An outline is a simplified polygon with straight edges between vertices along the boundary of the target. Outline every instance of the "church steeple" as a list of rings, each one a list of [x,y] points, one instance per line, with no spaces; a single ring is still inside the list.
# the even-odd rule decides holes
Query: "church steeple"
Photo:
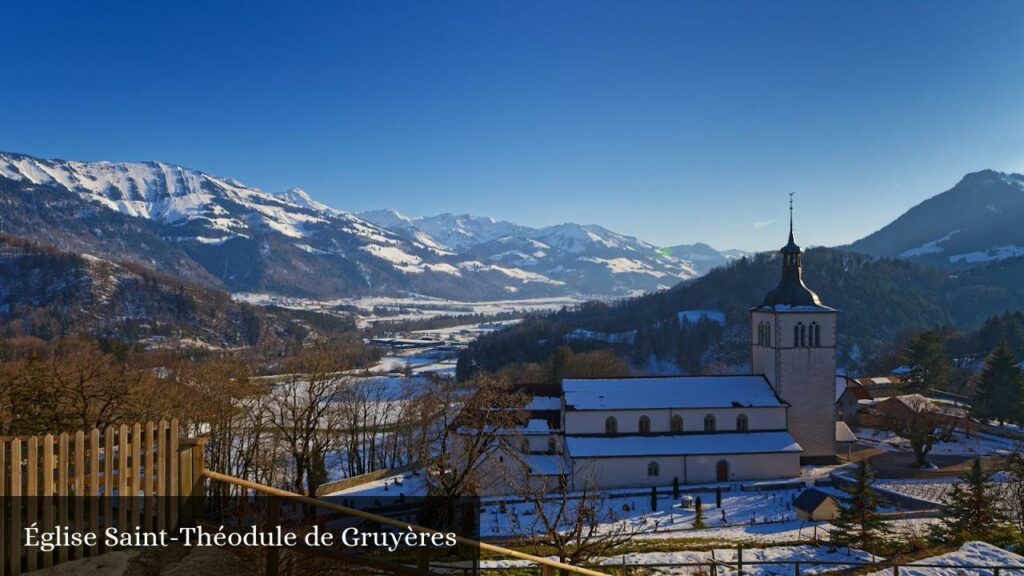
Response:
[[[790,193],[789,204],[789,218],[790,222],[788,242],[780,251],[782,258],[782,277],[777,287],[767,294],[760,308],[815,307],[823,307],[817,294],[805,285],[802,278],[802,250],[795,242],[794,238],[793,215],[793,193]]]

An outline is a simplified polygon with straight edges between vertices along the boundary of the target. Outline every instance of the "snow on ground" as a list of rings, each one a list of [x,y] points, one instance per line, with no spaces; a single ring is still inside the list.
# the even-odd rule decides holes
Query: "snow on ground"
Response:
[[[949,256],[949,261],[954,263],[962,261],[969,263],[978,263],[1004,259],[1024,255],[1024,247],[1012,245],[998,246],[990,248],[986,251],[977,251],[968,253]]]
[[[698,566],[679,566],[689,564],[708,564],[712,561],[734,563],[738,561],[738,551],[732,547],[708,551],[688,551],[633,553],[599,559],[594,563],[605,566],[638,565],[670,565],[650,569],[656,574],[690,574],[696,572]],[[759,561],[770,562],[787,562],[798,561],[805,563],[814,561],[825,562],[862,562],[871,561],[871,554],[855,549],[839,549],[831,550],[825,546],[802,545],[744,549],[743,562]],[[754,576],[792,573],[792,565],[744,565],[744,574]],[[481,562],[481,568],[495,568],[529,566],[530,562],[509,560],[491,560]],[[806,564],[801,566],[801,573],[812,574],[840,568],[834,565],[818,566]],[[718,575],[735,575],[737,570],[719,566]]]
[[[401,495],[408,497],[424,496],[426,492],[426,483],[422,472],[414,472],[410,471],[386,477],[325,495],[325,497],[370,497],[379,499],[386,498],[397,498]]]
[[[936,442],[930,454],[935,455],[950,455],[977,456],[997,454],[1007,454],[1017,449],[1020,443],[1014,440],[988,434],[978,433],[968,436],[961,432],[957,432],[955,439],[949,442]],[[911,451],[910,445],[908,440],[890,432],[867,428],[859,428],[857,432],[858,437],[862,443],[886,450]]]
[[[1024,557],[1014,553],[983,542],[967,542],[957,551],[920,560],[900,568],[899,574],[909,576],[960,576],[968,573],[974,576],[989,576],[993,575],[993,570],[960,568],[953,567],[947,568],[917,566],[913,564],[931,564],[957,566],[973,565],[1004,566],[1020,567],[1022,570],[1002,570],[1000,574],[1007,575],[1011,574],[1018,575],[1024,574]],[[888,576],[892,574],[891,568],[871,573],[869,576]]]
[[[452,316],[478,314],[491,315],[506,313],[528,313],[553,311],[578,305],[586,301],[585,297],[559,297],[467,302],[416,295],[401,297],[390,297],[380,296],[360,298],[343,298],[327,300],[318,300],[290,297],[264,293],[234,293],[233,299],[255,305],[266,306],[271,305],[291,309],[307,310],[339,314],[338,309],[353,308],[358,309],[357,323],[361,329],[380,321],[421,320],[441,316]],[[374,308],[384,308],[398,313],[377,316]]]
[[[613,273],[617,274],[626,273],[632,273],[647,274],[659,278],[666,275],[664,272],[655,270],[650,266],[643,262],[623,257],[613,258],[585,257],[581,257],[576,260],[581,261],[602,264]],[[681,274],[680,277],[689,277],[691,275]]]
[[[907,258],[934,253],[940,253],[944,251],[944,247],[939,245],[947,241],[955,234],[961,232],[960,228],[950,232],[941,238],[927,242],[920,246],[915,248],[906,250],[899,254],[899,258]]]
[[[658,509],[652,512],[650,505],[650,493],[644,489],[621,489],[605,491],[603,497],[590,500],[601,513],[602,531],[620,530],[625,522],[639,538],[669,538],[676,537],[699,538],[727,542],[781,542],[813,537],[814,524],[797,520],[791,503],[802,490],[740,491],[737,485],[732,491],[722,493],[722,508],[715,508],[715,489],[710,485],[706,491],[686,492],[679,500],[700,497],[703,504],[706,529],[693,529],[695,509],[683,507],[681,501],[672,500],[669,488],[663,487],[659,490]],[[484,538],[497,538],[531,534],[542,529],[543,523],[537,515],[534,504],[499,498],[489,498],[484,500],[484,510],[481,521],[481,533]],[[551,517],[561,504],[561,497],[555,497],[544,504]],[[821,486],[823,491],[838,495],[840,490]],[[570,510],[578,506],[578,501],[570,500]],[[823,525],[819,525],[819,535],[824,536]],[[683,486],[683,490],[694,488]]]

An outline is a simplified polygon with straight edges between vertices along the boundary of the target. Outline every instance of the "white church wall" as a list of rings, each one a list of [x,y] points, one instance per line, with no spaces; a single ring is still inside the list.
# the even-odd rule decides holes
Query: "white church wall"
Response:
[[[655,486],[671,486],[675,476],[683,484],[713,483],[717,481],[718,463],[723,460],[728,464],[729,481],[763,480],[798,477],[800,473],[800,453],[772,453],[768,454],[741,454],[721,455],[600,458],[573,458],[573,483],[575,488],[580,489],[588,482],[594,482],[604,488],[613,488]],[[659,469],[658,476],[648,476],[648,467],[651,462],[657,462]]]
[[[704,417],[709,414],[715,417],[716,431],[736,431],[737,415],[744,414],[748,417],[748,430],[786,430],[786,407],[774,407],[752,408],[740,408],[688,409],[666,410],[630,410],[566,411],[564,417],[566,434],[605,434],[605,421],[609,417],[616,417],[618,434],[639,434],[639,421],[643,415],[651,419],[651,433],[671,433],[671,416],[678,415],[683,416],[683,432],[704,432]]]

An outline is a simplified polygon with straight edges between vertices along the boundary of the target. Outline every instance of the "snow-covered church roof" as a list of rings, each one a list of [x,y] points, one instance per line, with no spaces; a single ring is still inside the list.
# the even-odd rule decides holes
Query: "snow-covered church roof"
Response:
[[[784,407],[763,375],[728,375],[724,376],[685,376],[646,378],[590,379],[563,379],[566,408],[570,410],[618,410],[752,407]]]

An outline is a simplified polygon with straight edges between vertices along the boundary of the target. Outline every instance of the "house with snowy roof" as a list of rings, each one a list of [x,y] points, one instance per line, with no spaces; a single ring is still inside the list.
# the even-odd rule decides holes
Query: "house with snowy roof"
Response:
[[[564,379],[558,392],[535,396],[527,408],[529,423],[523,431],[522,453],[515,460],[525,464],[527,477],[567,476],[574,487],[590,482],[605,488],[695,483],[772,479],[799,476],[801,463],[833,462],[836,443],[836,365],[835,358],[837,310],[824,305],[802,279],[802,251],[794,241],[791,221],[789,241],[782,251],[782,279],[750,313],[752,373],[714,376],[635,377],[607,379]]]

